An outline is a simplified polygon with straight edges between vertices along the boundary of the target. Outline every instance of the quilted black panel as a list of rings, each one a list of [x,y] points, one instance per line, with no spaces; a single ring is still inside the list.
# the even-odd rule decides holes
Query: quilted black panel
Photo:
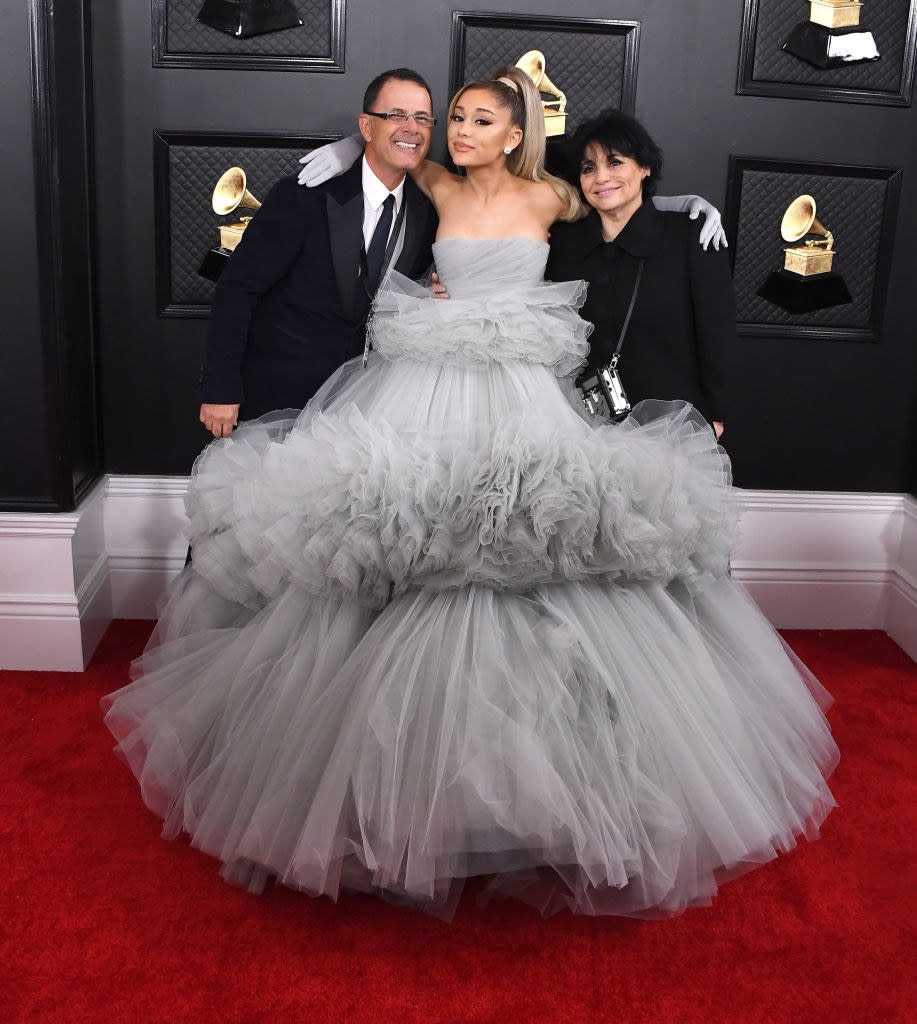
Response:
[[[786,173],[777,171],[746,169],[741,178],[741,199],[734,262],[738,322],[774,325],[869,329],[877,261],[881,243],[881,229],[888,184],[887,180],[818,173]],[[834,234],[836,254],[832,269],[842,274],[853,299],[852,303],[795,316],[755,294],[770,273],[782,267],[784,242],[779,231],[783,214],[792,200],[804,192],[812,195],[816,202],[818,220]]]
[[[539,48],[545,55],[547,77],[567,96],[567,131],[568,135],[581,122],[597,114],[606,107],[622,107],[626,65],[626,35],[558,29],[528,28],[470,24],[465,29],[465,65],[458,73],[461,81],[483,76],[504,65],[513,64],[528,50]]]
[[[751,75],[756,82],[774,82],[876,90],[896,93],[901,90],[905,42],[909,13],[909,0],[866,0],[860,14],[860,26],[872,32],[880,55],[880,60],[832,69],[819,69],[782,50],[782,45],[795,25],[809,19],[809,4],[803,0],[760,0]]]
[[[245,39],[236,39],[226,33],[197,22],[197,16],[203,0],[167,0],[167,53],[238,55],[276,57],[330,56],[332,51],[332,20],[330,0],[294,0],[296,9],[304,25]]]
[[[310,148],[299,141],[286,146],[170,145],[169,152],[168,228],[170,235],[169,255],[170,305],[209,306],[215,285],[196,272],[207,249],[219,245],[219,224],[233,222],[252,211],[241,210],[222,217],[214,213],[211,206],[212,191],[220,175],[231,166],[241,166],[246,173],[249,191],[261,202],[276,181],[299,170],[298,158]]]

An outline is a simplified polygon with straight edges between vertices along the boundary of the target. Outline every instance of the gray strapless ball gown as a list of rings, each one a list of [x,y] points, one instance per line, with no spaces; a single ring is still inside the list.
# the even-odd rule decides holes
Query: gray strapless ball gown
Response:
[[[799,833],[812,836],[834,803],[825,781],[839,756],[822,712],[829,698],[727,573],[737,517],[726,456],[690,406],[645,403],[622,426],[596,426],[578,413],[561,380],[582,362],[589,328],[577,315],[584,285],[543,283],[547,244],[519,238],[499,240],[444,239],[435,244],[436,265],[453,298],[445,303],[394,274],[379,294],[371,327],[376,347],[365,370],[358,359],[343,367],[295,420],[278,415],[244,425],[206,450],[195,465],[187,498],[195,560],[179,579],[131,684],[105,698],[106,722],[168,837],[186,831],[194,845],[222,860],[225,878],[258,892],[270,878],[312,894],[336,896],[342,888],[377,892],[447,916],[466,876],[488,875],[488,888],[534,902],[543,910],[654,916],[709,902],[720,880],[790,849]]]

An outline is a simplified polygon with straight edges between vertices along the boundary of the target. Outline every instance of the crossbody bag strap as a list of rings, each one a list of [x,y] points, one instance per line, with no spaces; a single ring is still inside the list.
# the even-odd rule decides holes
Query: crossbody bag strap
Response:
[[[626,315],[622,326],[616,348],[610,361],[610,366],[613,370],[617,365],[619,358],[621,349],[629,324],[635,304],[641,280],[645,262],[645,258],[641,258],[638,263],[636,278]]]

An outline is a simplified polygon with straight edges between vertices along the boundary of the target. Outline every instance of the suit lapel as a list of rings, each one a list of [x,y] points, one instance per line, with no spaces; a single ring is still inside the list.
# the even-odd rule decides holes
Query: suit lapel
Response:
[[[330,183],[326,196],[326,204],[332,264],[343,311],[347,319],[358,321],[365,311],[366,296],[360,280],[363,239],[362,227],[363,217],[362,161],[357,161],[350,170]]]

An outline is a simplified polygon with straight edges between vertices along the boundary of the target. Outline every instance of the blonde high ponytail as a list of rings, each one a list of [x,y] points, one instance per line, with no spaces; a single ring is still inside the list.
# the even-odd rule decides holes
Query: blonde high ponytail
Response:
[[[565,181],[545,171],[544,165],[546,144],[545,125],[541,98],[530,76],[515,66],[500,68],[485,78],[472,81],[464,85],[452,99],[448,113],[450,120],[461,97],[468,88],[482,88],[490,91],[501,107],[509,109],[511,122],[523,131],[522,141],[506,158],[507,169],[516,176],[529,180],[548,183],[565,203],[559,219],[569,221],[581,219],[585,210],[577,190]]]

